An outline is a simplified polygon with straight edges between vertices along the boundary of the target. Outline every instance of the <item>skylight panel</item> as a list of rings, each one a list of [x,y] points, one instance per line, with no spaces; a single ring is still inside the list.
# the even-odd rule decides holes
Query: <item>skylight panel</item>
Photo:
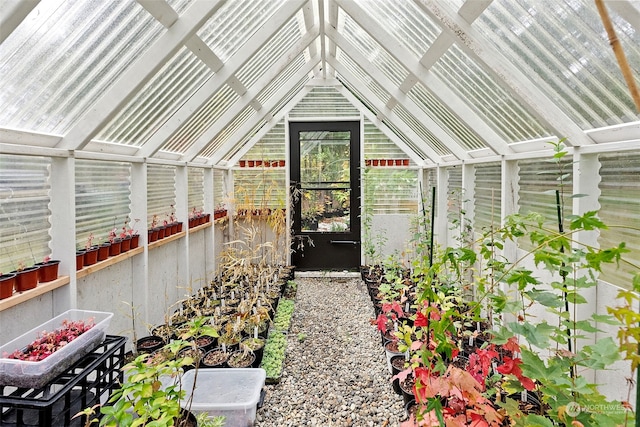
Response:
[[[305,65],[305,61],[303,55],[299,55],[288,64],[287,68],[264,88],[261,91],[257,98],[257,99],[261,104],[265,104],[269,99],[295,75],[295,73]]]
[[[254,84],[266,70],[274,66],[282,57],[283,53],[292,47],[302,36],[295,16],[273,37],[236,73],[236,77],[248,88]]]
[[[451,150],[436,137],[427,129],[405,108],[401,105],[396,105],[393,111],[425,142],[440,155],[451,154]]]
[[[379,97],[378,98],[384,103],[387,103],[391,98],[390,94],[375,81],[370,76],[363,68],[342,51],[338,51],[338,59],[342,65],[358,78],[359,82],[364,85]]]
[[[361,27],[348,15],[340,8],[340,14],[343,15],[344,23],[344,36],[371,64],[377,67],[395,84],[399,86],[409,74],[405,68],[400,64]]]
[[[257,1],[253,0],[235,0],[226,2],[198,33],[201,39],[207,43],[219,58],[224,62],[230,59],[237,50],[263,25],[286,0]]]
[[[77,123],[85,112],[101,97],[131,63],[145,51],[163,32],[164,28],[139,5],[128,0],[107,1],[44,1],[39,3],[25,19],[0,46],[0,73],[4,84],[0,95],[0,126],[46,133],[63,134]]]
[[[209,67],[186,48],[182,48],[134,97],[99,134],[96,139],[131,145],[141,146],[152,136],[154,132],[190,98],[196,90],[210,78],[213,74]]]
[[[206,104],[201,107],[169,140],[162,148],[163,150],[184,153],[214,122],[218,119],[228,110],[239,97],[233,89],[225,84],[220,90],[210,97]]]
[[[639,120],[632,100],[593,2],[541,0],[528,0],[516,3],[504,0],[495,0],[475,24],[484,32],[492,35],[486,38],[531,75],[545,82],[537,87],[552,99],[584,130]],[[609,6],[609,13],[630,65],[633,70],[640,70],[640,34]]]
[[[448,133],[467,150],[474,150],[484,148],[486,146],[480,137],[470,128],[426,89],[421,83],[417,83],[407,95],[426,113]]]
[[[498,85],[490,75],[455,44],[434,64],[431,70],[444,81],[450,83],[452,89],[469,102],[469,103],[487,123],[507,141],[514,142],[539,138],[549,136],[549,134],[533,115],[528,112],[507,90]]]
[[[400,41],[406,46],[418,57],[422,57],[429,47],[435,40],[441,31],[439,27],[423,14],[413,1],[382,1],[358,0],[357,2],[375,19],[379,22],[380,26],[386,30]]]

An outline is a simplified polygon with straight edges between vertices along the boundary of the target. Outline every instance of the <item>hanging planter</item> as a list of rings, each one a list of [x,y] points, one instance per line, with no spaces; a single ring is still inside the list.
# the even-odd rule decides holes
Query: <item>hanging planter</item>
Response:
[[[12,296],[13,294],[15,283],[16,274],[12,273],[0,275],[0,300],[7,298]]]
[[[15,288],[17,292],[21,292],[32,289],[36,287],[38,282],[38,272],[39,268],[36,266],[31,267],[27,268],[17,271],[11,273],[16,273],[16,279]]]
[[[48,260],[43,262],[34,264],[39,267],[38,274],[38,280],[40,283],[49,282],[58,279],[58,271],[60,260]]]

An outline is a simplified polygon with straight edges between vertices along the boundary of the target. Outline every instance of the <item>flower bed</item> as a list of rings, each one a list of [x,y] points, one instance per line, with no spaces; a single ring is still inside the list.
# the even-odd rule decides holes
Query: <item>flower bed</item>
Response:
[[[112,313],[80,310],[69,310],[0,347],[0,385],[37,389],[43,387],[91,351],[104,340],[106,330],[113,315]]]

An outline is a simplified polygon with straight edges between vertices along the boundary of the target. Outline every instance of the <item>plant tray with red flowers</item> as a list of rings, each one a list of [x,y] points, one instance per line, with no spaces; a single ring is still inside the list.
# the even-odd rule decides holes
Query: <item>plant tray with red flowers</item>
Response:
[[[81,310],[76,309],[67,311],[44,323],[0,347],[0,386],[10,386],[34,389],[42,388],[90,352],[104,340],[113,313]]]

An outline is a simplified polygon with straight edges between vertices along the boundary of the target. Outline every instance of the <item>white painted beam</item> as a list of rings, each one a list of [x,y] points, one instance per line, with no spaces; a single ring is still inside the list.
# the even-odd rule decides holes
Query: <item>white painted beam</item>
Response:
[[[311,31],[310,30],[317,24],[319,27],[319,23],[316,23],[313,1],[309,0],[302,9],[303,14],[304,26],[304,31],[301,31],[302,33]],[[317,48],[315,44],[309,46],[309,57],[315,57],[317,53]]]
[[[487,7],[489,7],[493,0],[466,0],[463,5],[459,8],[458,14],[470,24],[482,14]]]
[[[268,121],[272,119],[271,112],[292,89],[309,74],[321,59],[317,56],[308,62],[293,75],[289,79],[288,81],[273,94],[269,100],[263,107],[264,114],[257,114],[250,120],[245,123],[235,132],[233,137],[228,140],[218,148],[211,158],[211,164],[216,164],[221,161],[223,157],[233,150],[260,121],[266,117]],[[226,128],[227,124],[220,126],[216,125],[206,132],[202,136],[199,140],[199,144],[204,147]],[[228,117],[222,116],[230,123],[238,113],[232,114]],[[194,151],[186,154],[198,153],[202,148],[195,147]],[[240,104],[237,109],[244,108]],[[222,117],[218,122],[223,122]],[[258,96],[258,88],[255,95]]]
[[[175,11],[166,1],[162,0],[135,0],[158,21],[167,28],[171,27],[179,18],[179,15]]]
[[[468,106],[466,101],[462,99],[442,81],[423,67],[410,51],[397,41],[385,30],[380,28],[378,24],[353,2],[342,2],[341,7],[348,7],[344,10],[352,15],[362,27],[391,55],[413,75],[427,88],[455,115],[477,133],[491,149],[498,153],[504,154],[512,152],[507,143],[481,118]],[[368,70],[371,66],[366,63],[360,63],[361,67]]]
[[[105,126],[113,119],[122,106],[135,96],[148,80],[152,78],[183,45],[219,8],[225,2],[221,1],[199,0],[190,7],[179,20],[172,25],[171,30],[166,32],[156,40],[156,42],[127,69],[113,86],[93,105],[67,134],[59,144],[60,148],[75,149],[81,149]]]
[[[216,74],[201,86],[149,139],[140,150],[140,155],[150,157],[157,152],[174,133],[195,114],[199,111],[204,104],[229,81],[235,78],[235,73],[255,55],[277,32],[304,4],[304,0],[292,0],[284,4],[274,15],[273,22],[269,25],[262,26],[222,67],[218,69]],[[289,51],[297,51],[302,46],[306,47],[317,36],[319,31],[318,27],[314,27],[299,41]],[[298,9],[290,10],[296,6]]]
[[[437,123],[430,117],[417,105],[400,90],[395,88],[393,82],[384,75],[377,67],[371,67],[363,68],[373,80],[388,91],[394,101],[386,105],[387,110],[391,111],[395,103],[398,103],[405,108],[437,138],[450,149],[453,154],[459,159],[465,159],[469,158],[468,153]],[[343,37],[333,29],[328,29],[327,35],[337,43],[345,54],[346,54],[362,67],[368,60]],[[388,114],[384,110],[382,114]]]
[[[359,84],[358,79],[348,70],[333,57],[329,57],[329,62],[350,84],[357,88],[367,101],[377,110],[382,112],[384,116],[409,138],[414,141],[421,141],[422,139],[391,110],[383,110],[386,108],[373,92],[365,86]],[[427,145],[424,145],[420,147],[424,152],[426,156],[430,158],[433,162],[438,163],[442,161],[441,157],[434,149]]]
[[[450,34],[464,51],[477,61],[484,64],[487,69],[500,84],[523,104],[528,107],[529,111],[543,123],[547,125],[553,133],[568,138],[571,145],[586,145],[594,143],[560,108],[538,88],[543,87],[547,88],[553,93],[546,83],[540,79],[531,80],[497,50],[492,45],[485,36],[474,28],[459,15],[451,11],[448,6],[436,0],[416,0],[417,5],[432,19],[441,24],[444,30]]]
[[[232,165],[236,163],[277,124],[301,101],[312,89],[308,86],[305,86],[302,90],[295,95],[280,111],[273,115],[267,123],[240,148],[240,150],[229,159],[228,164]],[[288,143],[288,138],[285,136],[286,152],[289,152]],[[288,130],[285,130],[285,135],[288,135]],[[286,182],[289,181],[287,177]],[[287,175],[288,177],[288,169],[287,171]]]
[[[0,6],[0,44],[10,35],[39,3],[40,0],[4,0]]]

